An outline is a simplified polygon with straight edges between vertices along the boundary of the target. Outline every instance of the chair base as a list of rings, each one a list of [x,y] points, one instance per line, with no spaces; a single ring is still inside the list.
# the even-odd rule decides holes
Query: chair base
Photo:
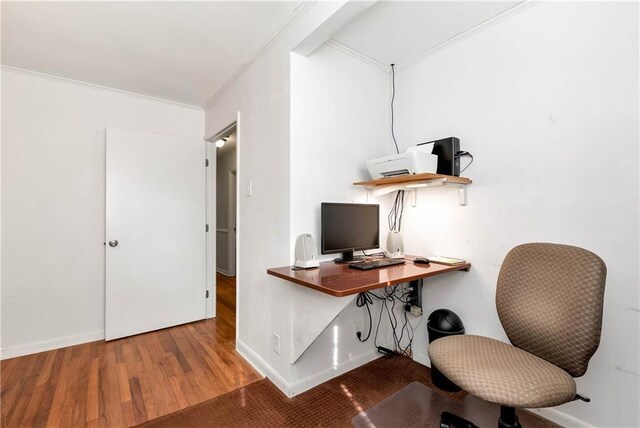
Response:
[[[451,428],[451,426],[458,428],[480,428],[474,424],[470,421],[459,416],[445,411],[441,413],[440,428]]]
[[[511,407],[501,406],[500,419],[499,417],[498,426],[500,428],[521,428],[518,418],[515,411],[515,408]]]
[[[451,428],[451,426],[459,428],[479,428],[474,423],[457,415],[445,411],[441,413],[440,428]],[[500,415],[498,422],[498,428],[522,428],[520,424],[517,416],[513,407],[501,406]]]

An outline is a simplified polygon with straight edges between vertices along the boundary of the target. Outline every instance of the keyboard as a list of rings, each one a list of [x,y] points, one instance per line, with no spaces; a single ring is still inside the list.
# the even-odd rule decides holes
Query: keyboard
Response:
[[[361,270],[367,270],[380,268],[390,266],[396,265],[405,264],[405,259],[378,259],[376,260],[370,260],[362,262],[354,263],[349,264],[349,268]]]

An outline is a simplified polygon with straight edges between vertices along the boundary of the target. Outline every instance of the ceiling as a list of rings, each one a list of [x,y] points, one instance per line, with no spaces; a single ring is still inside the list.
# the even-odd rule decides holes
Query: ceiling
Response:
[[[449,1],[379,1],[350,23],[332,36],[334,40],[382,64],[402,64],[457,35],[517,5],[521,1],[465,1],[451,0]]]
[[[2,64],[77,80],[202,107],[247,61],[252,59],[302,3],[292,1],[266,1],[244,2],[222,1],[200,2],[179,1],[167,2],[45,2],[2,1],[1,12]]]
[[[115,2],[1,1],[2,64],[202,107],[249,61],[257,54],[301,6],[302,1],[168,1]],[[382,64],[401,64],[522,2],[516,1],[382,1],[378,2],[332,36],[333,40]]]

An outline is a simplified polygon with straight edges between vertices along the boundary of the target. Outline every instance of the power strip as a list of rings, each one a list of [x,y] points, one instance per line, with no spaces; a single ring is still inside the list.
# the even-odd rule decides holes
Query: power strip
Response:
[[[387,356],[392,356],[396,354],[396,352],[390,349],[380,346],[378,346],[377,349],[378,352]]]
[[[415,317],[420,317],[422,314],[422,282],[419,280],[409,282],[407,298],[408,303],[405,306],[405,310]]]

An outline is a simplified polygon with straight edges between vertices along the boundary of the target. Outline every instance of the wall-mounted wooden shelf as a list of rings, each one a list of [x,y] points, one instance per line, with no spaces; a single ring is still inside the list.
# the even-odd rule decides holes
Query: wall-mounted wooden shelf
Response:
[[[463,177],[452,176],[430,173],[424,173],[420,174],[410,174],[373,180],[352,183],[357,186],[363,186],[369,191],[373,197],[377,197],[400,190],[405,190],[412,191],[414,195],[412,205],[416,206],[417,188],[440,186],[450,184],[458,186],[458,196],[460,205],[466,205],[466,186],[472,183],[471,179]]]

